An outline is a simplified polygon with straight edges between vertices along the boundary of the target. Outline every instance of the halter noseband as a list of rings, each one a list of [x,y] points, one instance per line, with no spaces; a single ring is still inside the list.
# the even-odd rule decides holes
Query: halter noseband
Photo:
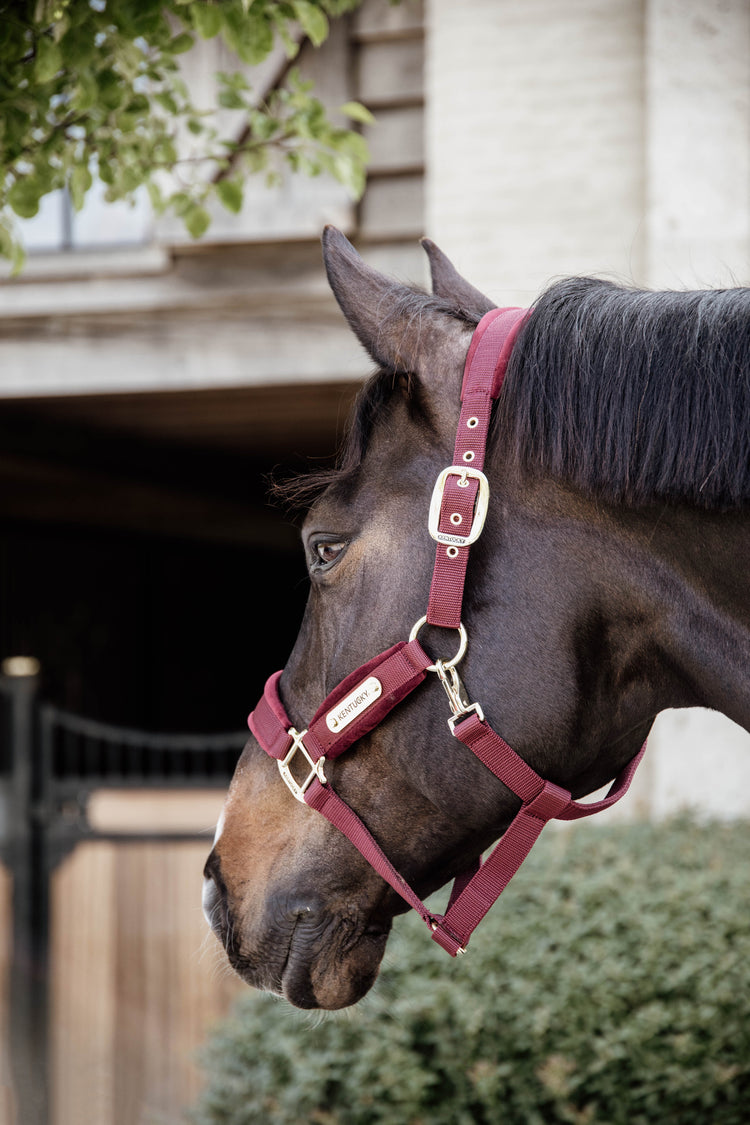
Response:
[[[515,874],[549,819],[575,820],[612,806],[627,790],[646,747],[646,743],[614,781],[605,799],[585,804],[574,801],[568,791],[541,777],[488,725],[479,703],[470,703],[456,670],[468,643],[460,615],[470,546],[482,532],[490,487],[482,471],[493,403],[500,391],[514,341],[530,310],[510,308],[490,310],[477,325],[467,357],[461,395],[461,408],[453,464],[439,474],[430,506],[428,528],[437,545],[427,613],[413,628],[408,642],[401,642],[370,660],[344,679],[323,702],[305,731],[298,732],[290,723],[279,694],[280,671],[269,678],[260,701],[247,722],[263,750],[278,761],[280,775],[296,799],[315,809],[341,830],[379,874],[413,907],[430,927],[434,939],[453,956],[465,952],[470,935]],[[324,767],[379,724],[387,714],[425,679],[428,672],[436,673],[447,694],[451,712],[449,728],[503,784],[522,800],[521,808],[488,857],[477,860],[455,880],[444,916],[430,912],[388,859],[363,822],[327,783]],[[459,650],[450,661],[432,661],[417,640],[424,623],[459,630]],[[298,767],[300,756],[308,773],[299,781],[291,773],[292,762]]]

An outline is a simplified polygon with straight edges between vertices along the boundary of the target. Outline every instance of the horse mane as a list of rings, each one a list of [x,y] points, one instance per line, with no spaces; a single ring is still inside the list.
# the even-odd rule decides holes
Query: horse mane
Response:
[[[534,474],[548,473],[602,499],[633,506],[663,501],[725,510],[750,502],[750,288],[688,292],[637,290],[594,278],[571,278],[553,285],[541,295],[514,348],[498,410],[495,432],[524,469]]]
[[[693,504],[704,508],[727,509],[750,503],[750,288],[686,292],[640,290],[587,276],[556,282],[539,297],[514,347],[493,426],[493,438],[530,475],[550,474],[591,496],[630,506],[664,502]],[[357,476],[374,424],[399,385],[405,385],[419,409],[417,392],[406,377],[380,369],[363,385],[355,402],[348,432],[336,466],[272,483],[272,494],[293,509],[306,508],[331,483],[345,489]],[[400,300],[412,303],[415,318],[429,307],[475,326],[480,316],[413,287]]]

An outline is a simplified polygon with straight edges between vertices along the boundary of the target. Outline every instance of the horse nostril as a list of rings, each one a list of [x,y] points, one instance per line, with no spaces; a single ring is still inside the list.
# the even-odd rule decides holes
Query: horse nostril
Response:
[[[227,916],[226,891],[222,880],[214,875],[208,863],[205,868],[202,895],[202,905],[204,916],[207,922],[216,935],[223,941],[227,926]]]
[[[211,877],[204,876],[202,894],[202,907],[204,916],[207,922],[212,929],[216,929],[216,917],[221,904],[221,895],[219,890],[214,881]]]

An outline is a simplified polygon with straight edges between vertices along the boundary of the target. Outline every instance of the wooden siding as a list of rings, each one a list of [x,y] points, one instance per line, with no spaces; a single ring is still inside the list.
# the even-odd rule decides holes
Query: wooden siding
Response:
[[[358,227],[360,236],[367,240],[416,239],[424,232],[424,17],[422,4],[410,0],[394,8],[385,0],[366,0],[353,21],[353,56],[356,96],[375,114],[376,124],[363,130],[371,155],[366,192],[359,206]]]
[[[51,1125],[77,1125],[90,1121],[102,1125],[183,1124],[184,1111],[195,1099],[203,1079],[196,1057],[210,1027],[228,1011],[232,999],[246,987],[231,973],[219,946],[208,932],[200,906],[202,866],[210,848],[210,831],[204,841],[170,842],[151,839],[82,843],[55,872],[51,897]],[[201,805],[201,817],[210,803],[218,807],[221,797],[211,793]],[[130,829],[149,827],[138,814]],[[197,794],[186,794],[192,817]],[[179,798],[170,793],[172,808]],[[132,804],[138,795],[127,794]]]

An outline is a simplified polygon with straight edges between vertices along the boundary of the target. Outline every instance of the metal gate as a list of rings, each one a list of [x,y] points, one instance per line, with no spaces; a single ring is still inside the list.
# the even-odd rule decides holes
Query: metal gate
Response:
[[[159,794],[225,790],[246,737],[243,732],[213,735],[157,734],[112,726],[73,715],[38,699],[38,675],[33,663],[5,663],[0,680],[2,735],[0,742],[0,859],[10,877],[6,926],[8,934],[4,1021],[8,1046],[4,1063],[9,1075],[0,1074],[0,1123],[13,1112],[22,1125],[50,1125],[66,1118],[55,1112],[51,1099],[50,1015],[51,978],[50,961],[52,881],[63,860],[84,841],[158,841],[162,843],[198,840],[210,847],[205,825],[163,823],[157,806],[151,823],[135,829],[124,820],[101,815],[101,796],[159,790]]]

